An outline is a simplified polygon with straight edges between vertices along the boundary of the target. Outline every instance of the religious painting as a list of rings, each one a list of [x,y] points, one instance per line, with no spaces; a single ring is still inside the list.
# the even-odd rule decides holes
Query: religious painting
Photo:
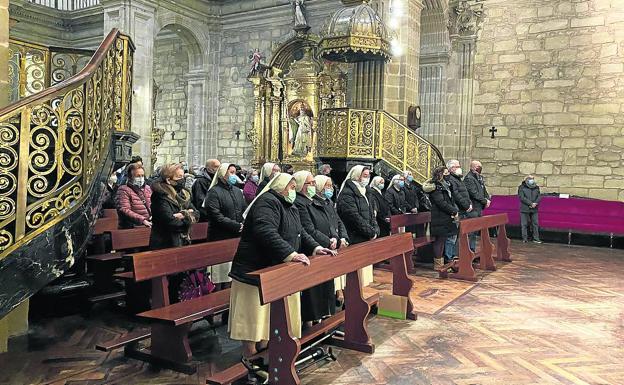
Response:
[[[313,113],[309,104],[305,100],[300,99],[290,102],[288,109],[288,154],[299,157],[305,158],[312,149],[312,121]]]

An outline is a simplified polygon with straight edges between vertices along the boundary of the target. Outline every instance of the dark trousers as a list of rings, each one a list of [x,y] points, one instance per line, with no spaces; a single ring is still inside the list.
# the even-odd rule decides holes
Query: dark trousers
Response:
[[[528,241],[528,231],[529,223],[532,227],[533,240],[539,241],[538,212],[527,213],[521,212],[521,225],[522,237],[523,241]]]

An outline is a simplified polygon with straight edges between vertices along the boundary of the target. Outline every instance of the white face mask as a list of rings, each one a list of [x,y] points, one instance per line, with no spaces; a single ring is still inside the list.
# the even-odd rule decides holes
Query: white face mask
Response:
[[[463,174],[463,170],[461,168],[457,168],[456,170],[455,168],[454,174],[457,176],[462,176]]]
[[[364,187],[368,186],[370,179],[371,178],[364,178],[366,179],[362,179],[359,183],[360,183],[360,186]]]
[[[134,177],[132,181],[133,185],[138,186],[136,187],[141,187],[143,186],[145,182],[145,178],[143,177]]]

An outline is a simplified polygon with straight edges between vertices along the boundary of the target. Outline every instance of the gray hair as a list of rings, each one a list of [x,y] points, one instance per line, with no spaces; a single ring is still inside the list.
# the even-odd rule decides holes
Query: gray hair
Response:
[[[459,164],[459,161],[455,159],[451,159],[446,162],[446,166],[448,170],[449,168],[453,167],[455,164]]]

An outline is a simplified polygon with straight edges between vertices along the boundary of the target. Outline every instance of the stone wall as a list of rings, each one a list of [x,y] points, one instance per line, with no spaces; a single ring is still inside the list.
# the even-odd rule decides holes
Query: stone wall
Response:
[[[187,82],[185,78],[189,70],[189,53],[182,39],[172,32],[163,31],[167,36],[163,38],[157,36],[154,46],[154,63],[153,67],[154,79],[158,94],[155,105],[155,127],[165,129],[162,143],[157,149],[157,160],[156,166],[168,163],[186,160],[187,142],[187,101]]]
[[[535,174],[544,192],[558,192],[611,200],[624,199],[624,35],[624,0],[559,1],[547,0],[491,0],[484,3],[486,16],[475,59],[475,101],[472,122],[474,137],[473,157],[482,160],[491,191],[495,193],[513,194],[525,174]],[[493,125],[498,129],[497,138],[491,139],[488,130]]]

